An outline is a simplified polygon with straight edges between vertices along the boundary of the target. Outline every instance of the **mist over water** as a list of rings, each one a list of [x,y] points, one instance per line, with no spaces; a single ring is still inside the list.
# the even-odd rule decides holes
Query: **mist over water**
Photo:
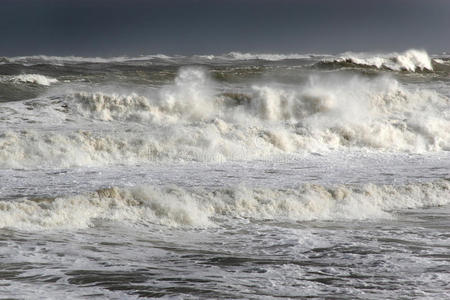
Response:
[[[365,299],[396,298],[444,298],[450,295],[447,287],[449,259],[448,225],[450,193],[450,63],[447,55],[429,55],[426,51],[411,49],[401,53],[283,54],[230,52],[222,55],[171,56],[162,54],[133,57],[76,57],[38,56],[4,57],[0,61],[0,242],[4,245],[0,254],[0,293],[9,297],[29,298],[36,294],[44,298],[108,298],[117,299],[142,297],[233,298],[320,297]]]

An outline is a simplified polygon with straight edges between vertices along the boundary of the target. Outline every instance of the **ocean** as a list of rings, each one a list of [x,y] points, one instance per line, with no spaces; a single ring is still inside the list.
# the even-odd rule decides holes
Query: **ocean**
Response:
[[[450,299],[450,55],[432,55],[423,50],[411,49],[401,53],[284,54],[256,54],[233,52],[222,55],[154,55],[113,58],[36,56],[0,57],[0,298],[5,299],[295,299]]]

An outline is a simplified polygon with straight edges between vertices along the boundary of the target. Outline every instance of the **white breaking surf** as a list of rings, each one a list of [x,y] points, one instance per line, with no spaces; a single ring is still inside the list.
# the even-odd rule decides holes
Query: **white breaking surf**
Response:
[[[369,184],[358,186],[345,185],[330,187],[314,184],[305,184],[296,189],[272,189],[239,187],[210,190],[203,188],[188,189],[176,187],[167,187],[143,186],[131,188],[105,188],[89,194],[48,199],[24,199],[13,201],[0,201],[0,228],[9,227],[27,230],[52,229],[72,229],[89,227],[106,220],[136,225],[159,224],[170,226],[206,227],[219,225],[223,222],[243,218],[253,220],[301,221],[320,220],[356,220],[392,218],[392,212],[399,210],[444,205],[450,203],[450,184],[448,179],[429,183],[418,183],[399,186]]]

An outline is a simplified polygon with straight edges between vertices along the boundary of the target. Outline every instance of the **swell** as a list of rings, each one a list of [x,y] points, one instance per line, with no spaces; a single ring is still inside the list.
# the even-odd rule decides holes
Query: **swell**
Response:
[[[106,188],[81,195],[54,198],[32,199],[20,199],[13,201],[0,201],[0,228],[15,228],[23,230],[58,229],[75,229],[95,226],[105,221],[117,222],[130,225],[143,225],[158,224],[173,227],[202,227],[219,226],[224,223],[236,220],[291,222],[319,220],[367,220],[394,217],[396,212],[407,209],[446,205],[450,203],[450,183],[447,179],[433,182],[401,185],[346,185],[326,187],[321,185],[305,184],[294,189],[251,188],[242,186],[217,189],[145,186],[129,188]]]

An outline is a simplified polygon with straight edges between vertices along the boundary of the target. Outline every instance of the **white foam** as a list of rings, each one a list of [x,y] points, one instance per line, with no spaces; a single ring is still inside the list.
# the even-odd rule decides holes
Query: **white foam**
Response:
[[[396,71],[405,71],[414,72],[419,70],[423,71],[424,70],[432,71],[433,69],[431,59],[425,50],[421,50],[411,49],[401,53],[379,54],[357,53],[348,52],[341,55],[337,58],[333,59],[333,61],[340,62],[348,62],[359,65],[375,67],[380,69],[384,68]]]
[[[392,212],[405,209],[444,205],[450,203],[450,183],[446,180],[427,183],[418,183],[401,186],[368,184],[360,186],[342,186],[328,187],[311,184],[306,184],[294,189],[247,188],[242,186],[215,190],[210,190],[201,188],[187,189],[176,187],[162,187],[144,186],[124,189],[114,188],[102,189],[89,194],[51,199],[27,199],[0,202],[0,228],[9,227],[27,230],[48,229],[73,229],[90,227],[103,220],[119,222],[134,225],[160,224],[168,226],[209,227],[237,219],[291,221],[330,220],[360,220],[386,218],[393,218]]]

